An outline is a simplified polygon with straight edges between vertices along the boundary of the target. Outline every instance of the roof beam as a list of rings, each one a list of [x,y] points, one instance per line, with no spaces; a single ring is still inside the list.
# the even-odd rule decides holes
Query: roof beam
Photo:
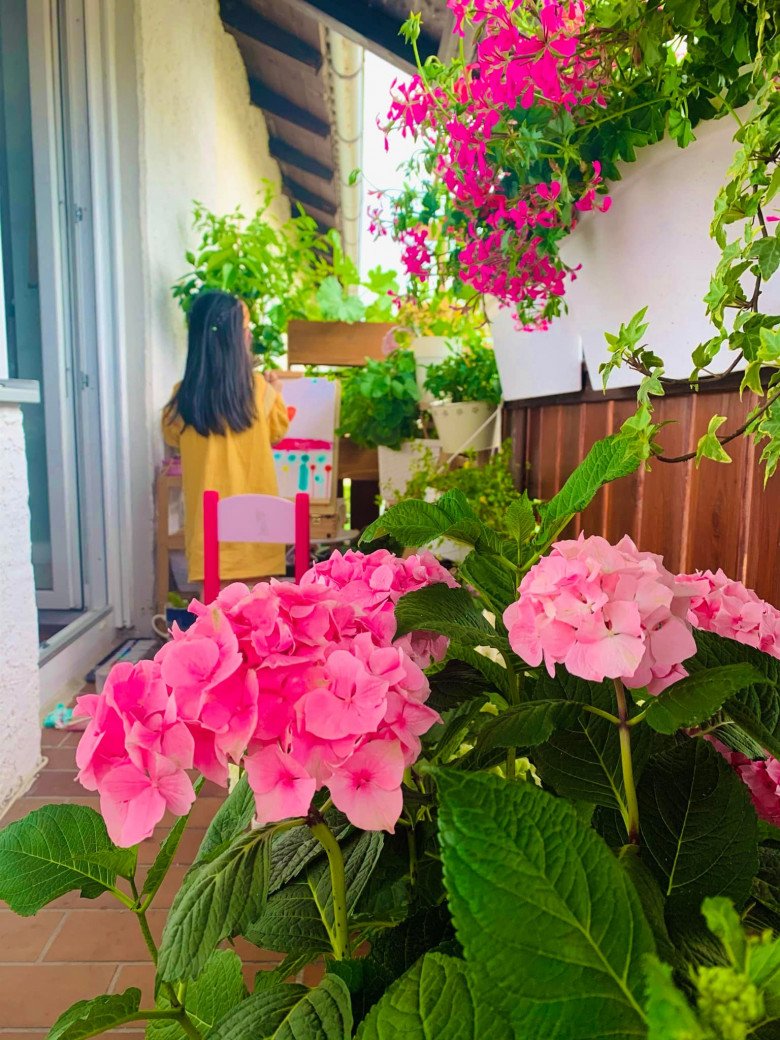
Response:
[[[226,26],[241,33],[257,42],[283,54],[319,72],[323,63],[323,57],[319,50],[311,46],[299,38],[266,19],[255,10],[239,0],[220,0],[220,15]]]
[[[330,127],[328,123],[307,110],[299,107],[289,100],[266,87],[259,79],[249,76],[250,98],[252,103],[263,110],[315,135],[324,139],[330,136]]]
[[[412,72],[416,71],[411,48],[399,34],[402,22],[375,7],[370,7],[362,0],[287,0],[287,5],[315,18],[330,28],[403,70]],[[440,41],[422,31],[418,40],[418,47],[422,61],[438,52]]]
[[[332,182],[335,174],[334,169],[290,145],[289,143],[278,137],[270,137],[269,142],[269,150],[271,155],[280,162],[312,175],[326,182]]]
[[[337,208],[336,204],[314,192],[290,178],[283,176],[283,183],[284,187],[288,193],[305,207],[310,207],[318,210],[322,213],[333,217],[337,212]]]

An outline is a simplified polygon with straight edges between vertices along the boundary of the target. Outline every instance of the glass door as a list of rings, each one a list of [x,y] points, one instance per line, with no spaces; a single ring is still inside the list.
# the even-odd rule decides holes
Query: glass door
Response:
[[[83,57],[83,0],[2,0],[0,9],[0,209],[5,326],[10,377],[38,380],[41,387],[41,404],[23,406],[29,482],[33,563],[39,608],[75,614],[85,608],[85,576],[82,557],[84,492],[92,480],[88,446],[84,444],[85,416],[90,404],[81,399],[88,380],[88,320],[91,252],[77,236],[89,206],[89,150],[86,141],[86,98]],[[90,455],[99,469],[99,444]]]

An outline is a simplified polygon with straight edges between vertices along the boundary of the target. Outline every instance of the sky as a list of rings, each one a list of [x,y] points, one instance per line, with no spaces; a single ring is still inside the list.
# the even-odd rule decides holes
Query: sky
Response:
[[[413,144],[409,139],[403,140],[397,135],[392,136],[390,153],[385,152],[384,135],[375,123],[378,115],[383,123],[390,103],[390,87],[393,79],[408,80],[407,76],[396,68],[370,52],[365,52],[363,120],[363,140],[362,219],[360,241],[360,268],[363,273],[378,264],[394,270],[400,270],[400,247],[386,238],[374,241],[367,227],[366,211],[370,202],[368,191],[376,188],[391,189],[400,187],[402,177],[395,168],[412,154]]]

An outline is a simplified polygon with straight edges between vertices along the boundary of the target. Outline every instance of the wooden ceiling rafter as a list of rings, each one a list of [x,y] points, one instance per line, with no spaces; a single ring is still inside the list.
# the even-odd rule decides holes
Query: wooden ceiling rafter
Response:
[[[220,13],[226,29],[234,35],[247,68],[251,102],[265,112],[268,125],[270,154],[281,165],[282,189],[293,205],[302,205],[323,229],[336,227],[343,231],[340,209],[341,203],[337,145],[324,30],[331,29],[403,70],[414,71],[411,50],[399,32],[409,7],[408,0],[220,0]],[[453,20],[444,0],[418,0],[424,15],[418,46],[423,61],[431,55],[450,56]]]

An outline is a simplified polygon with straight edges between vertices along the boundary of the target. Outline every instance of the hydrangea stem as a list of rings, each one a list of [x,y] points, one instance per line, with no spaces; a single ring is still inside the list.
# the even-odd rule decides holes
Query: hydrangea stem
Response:
[[[631,732],[628,715],[628,711],[624,687],[620,679],[614,679],[614,685],[616,696],[622,772],[624,784],[626,807],[625,821],[628,834],[629,843],[635,845],[639,843],[639,809],[634,777],[631,750]]]
[[[342,851],[335,837],[321,816],[317,814],[316,820],[312,815],[307,822],[313,836],[320,842],[326,853],[329,863],[333,901],[333,922],[324,922],[330,938],[335,960],[346,960],[349,955],[349,937],[347,911],[345,871]]]

